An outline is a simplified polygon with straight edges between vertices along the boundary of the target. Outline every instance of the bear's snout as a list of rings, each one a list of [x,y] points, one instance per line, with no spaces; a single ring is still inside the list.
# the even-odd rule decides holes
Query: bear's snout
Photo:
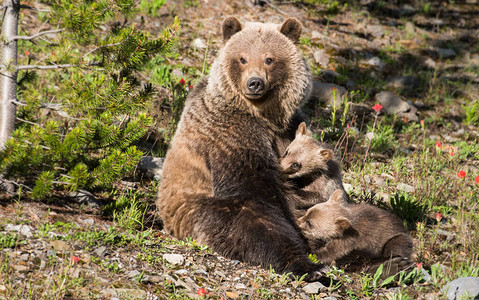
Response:
[[[262,95],[265,89],[265,84],[262,78],[258,77],[252,77],[247,80],[247,87],[250,92],[255,95]]]

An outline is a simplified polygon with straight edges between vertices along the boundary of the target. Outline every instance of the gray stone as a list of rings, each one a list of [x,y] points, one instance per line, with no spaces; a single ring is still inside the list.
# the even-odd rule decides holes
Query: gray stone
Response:
[[[384,26],[380,25],[370,25],[366,28],[369,33],[376,38],[380,38],[380,37],[384,36],[385,33]]]
[[[235,286],[236,289],[244,289],[247,287],[242,283],[237,283]]]
[[[347,90],[343,87],[335,84],[329,83],[324,83],[317,81],[313,81],[313,87],[312,92],[310,98],[316,99],[323,103],[325,103],[332,106],[336,105],[337,109],[341,107],[347,94]]]
[[[138,164],[138,169],[139,171],[144,173],[147,177],[152,178],[156,176],[160,176],[161,177],[163,172],[163,168],[164,158],[160,157],[146,156],[141,158]]]
[[[343,183],[344,190],[348,193],[352,192],[353,190],[353,188],[351,184]]]
[[[433,59],[429,58],[427,58],[424,62],[425,66],[429,68],[430,69],[435,69],[436,67],[436,63]]]
[[[424,281],[429,283],[430,281],[431,283],[432,278],[430,274],[423,268],[420,269],[420,270],[422,277]]]
[[[94,219],[92,218],[88,218],[84,220],[83,219],[83,223],[87,224],[88,225],[93,225],[94,223]]]
[[[317,64],[321,65],[320,66],[325,68],[328,67],[329,63],[329,55],[325,53],[326,52],[322,49],[314,52],[313,56]]]
[[[386,112],[388,114],[395,114],[399,116],[399,117],[403,117],[410,121],[418,121],[417,108],[403,100],[392,92],[388,91],[383,91],[375,95],[375,100],[380,103],[383,107],[382,111]]]
[[[98,248],[94,250],[94,254],[98,256],[99,258],[103,258],[105,256],[106,252],[106,248],[105,246],[102,246],[98,247]]]
[[[68,193],[68,195],[67,196],[80,203],[80,204],[84,204],[89,206],[92,207],[100,207],[101,203],[100,201],[95,198],[93,194],[88,191],[84,190],[79,190],[77,191]]]
[[[373,57],[366,62],[369,65],[373,66],[378,67],[379,70],[382,70],[385,66],[384,62],[378,57]]]
[[[448,231],[443,230],[441,229],[437,229],[437,234],[438,234],[445,237],[448,242],[452,241],[454,238],[454,234]]]
[[[127,275],[129,278],[133,278],[141,274],[142,273],[137,270],[131,270],[133,271],[129,271],[127,274]]]
[[[27,225],[22,224],[20,225],[6,224],[5,227],[5,231],[10,231],[17,232],[29,238],[33,237],[32,228],[33,230],[33,228]]]
[[[454,280],[446,285],[441,290],[442,293],[445,293],[446,297],[450,300],[461,299],[479,299],[479,278],[475,277],[463,277]]]
[[[178,254],[163,254],[163,259],[167,261],[169,263],[175,265],[179,265],[183,264],[184,260],[184,258],[182,255]]]
[[[440,58],[446,59],[453,58],[456,56],[456,51],[452,49],[446,48],[439,48],[438,47],[437,52]]]
[[[193,40],[192,45],[193,48],[200,49],[206,49],[207,47],[207,46],[204,40],[200,38],[196,38],[198,39]]]
[[[409,193],[413,193],[415,190],[416,189],[412,186],[407,184],[401,183],[400,182],[397,186],[397,190],[402,191]]]
[[[409,93],[413,92],[418,89],[419,85],[419,82],[417,78],[413,76],[395,76],[393,77],[389,77],[387,80],[387,87],[390,87],[400,91]]]
[[[340,77],[340,74],[334,71],[329,69],[324,69],[326,70],[322,70],[320,75],[324,82],[332,83],[336,83],[337,82],[339,77]]]
[[[181,270],[177,270],[173,273],[179,275],[184,275],[188,274],[188,271],[185,269],[179,269]]]
[[[320,290],[325,288],[325,286],[319,282],[312,282],[303,287],[302,289],[305,293],[310,294],[315,294],[319,293]]]
[[[416,29],[414,24],[412,22],[408,21],[409,22],[406,22],[405,26],[405,30],[407,34],[411,34],[411,35],[415,33],[415,29]]]

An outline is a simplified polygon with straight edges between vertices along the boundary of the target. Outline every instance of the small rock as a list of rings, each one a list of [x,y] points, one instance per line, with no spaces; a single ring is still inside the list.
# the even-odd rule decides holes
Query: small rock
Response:
[[[446,241],[450,242],[451,241],[454,239],[454,234],[448,231],[443,230],[441,229],[437,229],[436,233],[442,236],[445,236],[446,237]]]
[[[23,224],[21,225],[6,224],[5,227],[5,231],[10,231],[17,232],[29,238],[33,237],[33,233],[32,232],[33,228],[31,226]]]
[[[379,70],[382,70],[385,66],[384,61],[383,63],[379,57],[374,57],[370,59],[366,62],[369,65],[373,66],[378,67]]]
[[[84,190],[77,190],[79,191],[67,193],[69,194],[66,195],[81,204],[85,204],[88,206],[97,208],[101,206],[101,202],[95,198],[93,194],[88,191]]]
[[[413,76],[395,76],[387,79],[387,87],[390,87],[402,92],[412,93],[413,92],[417,90],[419,86],[419,82],[417,78]]]
[[[412,186],[407,184],[401,183],[400,182],[397,186],[397,190],[402,191],[409,193],[413,193],[415,190],[416,189]]]
[[[169,263],[175,265],[179,265],[183,264],[184,260],[184,258],[182,255],[178,254],[163,254],[163,259],[167,261]]]
[[[138,164],[138,169],[139,171],[144,173],[147,177],[152,178],[158,175],[161,177],[163,172],[163,166],[164,158],[160,157],[146,156],[141,158]]]
[[[311,39],[323,39],[325,36],[319,32],[315,30],[316,31],[313,31],[311,35]]]
[[[313,56],[317,64],[321,65],[320,66],[325,68],[328,67],[329,63],[329,56],[325,53],[326,52],[322,49],[314,52]]]
[[[52,257],[56,256],[56,251],[51,249],[46,251],[48,252],[46,253],[47,257]]]
[[[69,246],[66,242],[59,240],[53,240],[55,241],[51,241],[50,244],[54,250],[62,252],[63,251],[67,251],[71,249],[70,244]]]
[[[26,273],[28,271],[28,267],[24,265],[14,265],[13,268],[15,270],[18,272],[22,273]]]
[[[323,103],[325,103],[332,106],[336,105],[337,109],[341,107],[347,94],[347,90],[343,87],[335,84],[328,83],[324,83],[317,81],[313,81],[313,87],[310,99],[313,98],[318,100]]]
[[[200,49],[206,49],[207,47],[207,46],[204,40],[200,38],[196,38],[198,39],[193,40],[192,45],[193,48]]]
[[[388,91],[383,91],[375,95],[375,100],[383,106],[383,110],[388,114],[395,114],[401,117],[405,118],[410,121],[418,121],[417,108],[411,105],[404,101],[399,97],[392,92]]]
[[[362,116],[370,114],[374,110],[369,106],[367,105],[362,103],[358,103],[348,102],[349,111],[357,116]]]
[[[432,278],[430,274],[423,268],[420,269],[420,270],[422,277],[425,282],[431,282]]]
[[[302,290],[308,294],[315,294],[319,293],[320,290],[325,288],[325,286],[319,282],[312,282],[303,287]]]
[[[171,75],[176,78],[181,78],[185,77],[185,74],[180,70],[182,69],[176,68],[171,72]]]
[[[162,281],[163,281],[163,277],[162,276],[158,276],[154,275],[154,276],[149,275],[145,275],[144,279],[143,281],[147,283],[154,283],[152,284],[158,283]]]
[[[94,224],[94,220],[93,218],[89,218],[84,220],[83,219],[83,223],[87,224],[88,225],[92,225]]]
[[[349,194],[349,193],[353,191],[353,188],[351,184],[343,183],[344,190]]]
[[[452,50],[454,49],[444,48],[439,48],[438,47],[437,52],[440,58],[445,59],[454,58],[456,55],[456,51]]]
[[[94,250],[94,254],[100,258],[103,258],[105,256],[106,248],[105,246],[102,246],[98,247],[98,248]]]
[[[246,287],[243,283],[239,283],[235,285],[235,288],[238,289],[245,289]]]
[[[329,83],[336,83],[341,75],[338,73],[334,71],[329,69],[324,69],[326,70],[322,70],[320,75],[323,81]]]
[[[435,69],[436,67],[436,63],[433,59],[429,58],[427,58],[424,62],[425,66],[429,68],[430,69]]]
[[[129,271],[127,274],[127,275],[129,278],[133,278],[141,274],[142,273],[137,270],[131,270],[133,271]]]
[[[411,35],[415,33],[415,26],[412,22],[408,21],[409,22],[406,22],[405,26],[405,30],[407,34],[411,34]]]
[[[179,269],[181,270],[177,270],[173,273],[179,275],[184,275],[188,274],[188,271],[185,269]]]
[[[370,25],[366,27],[366,29],[370,34],[376,38],[380,38],[380,37],[384,36],[385,33],[384,26],[380,25]]]
[[[449,300],[462,299],[466,298],[469,299],[476,299],[479,295],[479,278],[475,277],[463,277],[454,280],[442,288],[441,292],[446,294],[446,296]]]

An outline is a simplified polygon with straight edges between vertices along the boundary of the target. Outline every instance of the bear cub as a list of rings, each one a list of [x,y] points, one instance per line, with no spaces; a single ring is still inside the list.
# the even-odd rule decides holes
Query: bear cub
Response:
[[[295,135],[295,139],[290,143],[280,161],[281,168],[292,184],[299,198],[294,205],[294,209],[306,209],[317,203],[326,202],[335,190],[340,189],[347,199],[348,196],[343,187],[341,175],[340,164],[336,159],[330,145],[325,143],[321,143],[314,138],[312,132],[306,128],[306,124],[303,121],[298,127]]]
[[[365,203],[357,204],[347,203],[342,190],[336,190],[327,202],[318,204],[310,208],[305,215],[298,219],[298,225],[305,236],[314,244],[320,243],[325,246],[312,250],[323,263],[329,263],[344,257],[354,251],[358,252],[370,259],[383,258],[387,259],[400,257],[404,260],[409,260],[413,251],[413,242],[402,222],[397,216],[382,209]]]

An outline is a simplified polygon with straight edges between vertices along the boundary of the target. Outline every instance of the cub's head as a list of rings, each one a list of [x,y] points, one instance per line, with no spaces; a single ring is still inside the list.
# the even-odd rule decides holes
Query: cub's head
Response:
[[[276,24],[250,23],[241,24],[235,17],[229,17],[224,20],[222,27],[223,38],[225,43],[212,67],[209,85],[214,86],[228,96],[238,97],[253,109],[267,117],[277,118],[278,116],[286,122],[308,96],[311,88],[311,79],[309,69],[296,45],[302,32],[302,25],[296,18],[288,18],[280,25]],[[285,112],[287,116],[280,116]]]
[[[306,237],[310,239],[317,240],[329,241],[329,240],[342,237],[347,229],[348,230],[352,225],[350,219],[350,215],[345,203],[346,200],[344,196],[343,191],[338,189],[331,196],[327,202],[317,204],[309,209],[308,210],[305,215],[298,219],[298,226]]]
[[[334,154],[332,150],[324,148],[316,142],[311,131],[306,128],[306,124],[302,122],[297,129],[295,138],[287,148],[280,162],[283,172],[291,178],[298,178],[321,170],[326,171],[328,167],[327,163],[333,158]]]

